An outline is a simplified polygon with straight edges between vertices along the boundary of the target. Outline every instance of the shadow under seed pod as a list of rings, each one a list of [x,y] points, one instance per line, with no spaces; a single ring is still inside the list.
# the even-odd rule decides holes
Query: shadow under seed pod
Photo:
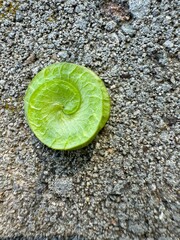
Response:
[[[84,167],[91,159],[92,158],[95,146],[95,142],[91,143],[91,144],[84,148],[72,151],[60,151],[51,149],[46,146],[36,139],[35,138],[36,141],[33,145],[34,151],[36,154],[40,162],[40,164],[43,164],[42,176],[40,176],[40,181],[42,180],[43,183],[43,173],[44,171],[48,171],[50,175],[52,174],[62,176],[72,176],[83,169]]]

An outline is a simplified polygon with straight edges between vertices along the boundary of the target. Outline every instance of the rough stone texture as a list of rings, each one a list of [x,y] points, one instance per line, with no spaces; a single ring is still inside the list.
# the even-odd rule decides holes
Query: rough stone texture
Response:
[[[131,12],[135,17],[140,18],[141,18],[149,13],[150,8],[151,0],[129,0],[129,7]]]
[[[179,0],[125,1],[114,1],[108,5],[112,10],[110,15],[106,13],[103,0],[61,0],[45,1],[24,0],[16,1],[0,1],[0,146],[0,239],[70,239],[127,240],[131,239],[166,240],[175,240],[180,238],[179,226],[180,216],[178,197],[179,185],[179,135],[180,131],[179,102],[179,80],[180,76],[179,51]],[[46,147],[37,140],[30,130],[25,119],[23,107],[23,98],[28,85],[35,74],[44,67],[57,61],[67,61],[84,65],[91,68],[104,80],[112,99],[111,118],[92,144],[81,150],[70,152],[54,151]],[[123,16],[123,9],[127,9],[128,3],[132,18],[115,18],[113,14]],[[146,14],[136,15],[134,4],[138,5],[139,13],[143,13],[145,8]],[[117,6],[114,11],[111,6]]]

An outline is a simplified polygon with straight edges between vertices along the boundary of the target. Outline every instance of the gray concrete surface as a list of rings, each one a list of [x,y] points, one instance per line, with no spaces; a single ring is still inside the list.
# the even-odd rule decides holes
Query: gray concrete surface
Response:
[[[21,0],[17,1],[0,0],[0,156],[0,239],[62,239],[127,240],[131,239],[164,240],[174,240],[179,239],[180,206],[178,201],[179,177],[179,94],[179,16],[180,4],[178,0],[141,0],[135,1],[65,0]],[[104,80],[112,99],[111,117],[105,127],[92,144],[81,150],[70,152],[54,151],[46,147],[37,140],[30,130],[25,119],[23,108],[23,98],[27,87],[32,78],[40,69],[57,61],[69,61],[89,67],[94,71]]]

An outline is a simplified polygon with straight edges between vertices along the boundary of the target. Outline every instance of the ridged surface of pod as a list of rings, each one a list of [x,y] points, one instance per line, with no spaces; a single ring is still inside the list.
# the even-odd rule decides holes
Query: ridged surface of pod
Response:
[[[89,69],[85,67],[70,63],[63,62],[50,65],[39,72],[33,79],[29,85],[24,100],[25,114],[30,127],[38,139],[50,148],[61,150],[70,150],[82,148],[89,144],[95,137],[99,131],[103,128],[109,117],[110,111],[110,98],[106,88],[102,80],[93,72]]]

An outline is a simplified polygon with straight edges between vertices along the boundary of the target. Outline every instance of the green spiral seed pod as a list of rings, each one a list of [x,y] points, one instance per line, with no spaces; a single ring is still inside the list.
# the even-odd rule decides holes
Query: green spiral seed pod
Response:
[[[84,147],[90,143],[95,137],[99,131],[103,128],[109,117],[110,111],[110,98],[103,82],[95,73],[85,67],[70,63],[62,62],[64,63],[59,63],[53,64],[45,68],[37,74],[29,85],[24,100],[25,114],[30,127],[39,140],[50,148],[61,150],[72,150]]]

